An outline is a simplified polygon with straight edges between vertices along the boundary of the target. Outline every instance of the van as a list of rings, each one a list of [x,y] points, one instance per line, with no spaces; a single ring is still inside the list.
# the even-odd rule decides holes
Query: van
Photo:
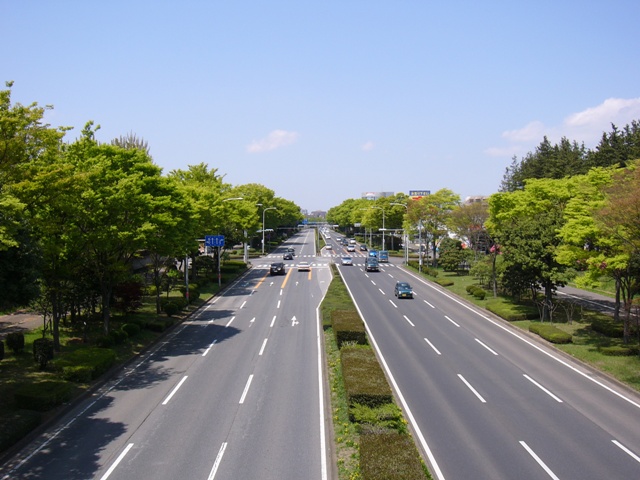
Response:
[[[379,262],[383,263],[388,263],[389,259],[388,251],[384,250],[383,250],[379,252],[378,257]]]

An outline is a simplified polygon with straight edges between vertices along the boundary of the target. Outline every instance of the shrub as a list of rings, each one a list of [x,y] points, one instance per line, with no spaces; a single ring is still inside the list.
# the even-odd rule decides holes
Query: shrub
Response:
[[[602,347],[598,350],[604,355],[609,356],[632,356],[638,354],[638,347],[622,346],[610,346],[608,347]]]
[[[175,302],[167,302],[163,305],[163,309],[167,316],[171,317],[172,316],[176,314],[181,310],[177,303]]]
[[[122,325],[121,330],[125,332],[129,338],[136,336],[141,330],[141,328],[138,324],[134,323],[127,323]]]
[[[474,290],[479,287],[476,286],[478,285],[467,285],[465,289],[468,294],[473,295]]]
[[[592,320],[591,327],[592,330],[599,333],[612,338],[623,338],[624,332],[622,323],[615,323],[613,319],[608,317],[597,317]]]
[[[446,287],[454,285],[454,281],[450,279],[444,278],[440,279],[436,278],[434,281],[438,284],[444,287]]]
[[[40,413],[30,410],[18,410],[13,412],[6,414],[0,416],[0,451],[3,451],[16,443],[22,438],[39,425],[42,417]]]
[[[79,383],[89,383],[92,379],[92,368],[89,366],[79,365],[77,366],[64,366],[62,369],[62,375],[63,379],[69,381]]]
[[[102,348],[109,348],[113,346],[114,345],[112,336],[102,335],[98,337],[97,337],[95,341],[96,346]]]
[[[54,349],[53,340],[46,338],[39,338],[33,341],[33,353],[34,359],[39,366],[40,370],[44,370],[46,367],[49,361],[53,360],[54,356]]]
[[[349,343],[363,345],[368,344],[366,336],[365,327],[357,311],[353,310],[335,310],[331,312],[331,319],[332,327],[338,348],[341,348],[344,343]]]
[[[70,400],[73,392],[73,385],[67,382],[53,381],[43,381],[22,386],[18,388],[14,394],[16,404],[28,410],[45,411],[60,405]]]
[[[1,339],[0,342],[0,361],[4,359],[4,343]]]
[[[6,335],[6,339],[7,347],[12,350],[13,353],[17,355],[24,352],[25,344],[25,340],[23,332],[12,332]]]
[[[349,407],[358,404],[370,407],[375,407],[388,403],[392,403],[392,393],[385,376],[372,349],[368,347],[358,346],[345,346],[340,351],[340,356],[344,385]]]
[[[172,326],[174,322],[172,318],[159,318],[157,319],[148,321],[145,325],[146,329],[156,332],[162,332]]]
[[[359,424],[362,430],[363,427],[377,427],[389,430],[394,430],[400,433],[408,433],[407,425],[403,418],[401,410],[393,403],[388,403],[383,405],[373,408],[367,406],[356,404],[349,409],[349,416],[351,421]]]
[[[427,478],[419,455],[412,438],[407,435],[385,432],[387,433],[369,433],[360,436],[360,470],[363,478],[369,480],[423,480]]]
[[[109,333],[109,337],[111,338],[113,346],[114,345],[118,345],[124,343],[128,338],[128,334],[124,331],[120,329],[112,329]]]
[[[108,348],[94,347],[87,347],[78,349],[65,355],[58,359],[56,365],[61,368],[64,376],[68,375],[70,380],[85,382],[97,378],[110,369],[116,359],[116,353],[112,350]],[[86,380],[86,368],[90,373],[90,378]]]
[[[508,321],[534,320],[539,318],[539,313],[535,307],[527,305],[520,305],[502,302],[498,298],[497,300],[491,299],[485,304],[485,308],[495,314]]]
[[[531,323],[529,327],[529,331],[537,334],[546,340],[550,342],[558,344],[562,344],[571,343],[572,337],[570,334],[565,332],[550,324],[536,323]]]
[[[486,291],[483,289],[478,287],[474,289],[473,294],[474,297],[480,300],[484,300],[486,296]]]

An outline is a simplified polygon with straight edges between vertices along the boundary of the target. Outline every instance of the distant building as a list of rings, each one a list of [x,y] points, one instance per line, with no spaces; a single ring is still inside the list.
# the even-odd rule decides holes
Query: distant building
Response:
[[[309,217],[316,218],[326,218],[326,216],[327,212],[318,210],[319,211],[312,211],[309,215]]]
[[[393,196],[395,192],[366,192],[362,193],[361,198],[369,200],[376,200],[380,198],[389,197]]]
[[[486,203],[489,197],[485,196],[469,196],[467,197],[466,197],[463,203],[465,204],[480,203]]]

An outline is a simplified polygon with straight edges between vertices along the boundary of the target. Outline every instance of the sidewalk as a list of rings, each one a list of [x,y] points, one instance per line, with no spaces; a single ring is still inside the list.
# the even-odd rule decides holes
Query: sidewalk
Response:
[[[0,339],[4,339],[7,334],[13,332],[26,332],[43,327],[43,320],[42,316],[37,314],[17,312],[9,315],[0,315]]]

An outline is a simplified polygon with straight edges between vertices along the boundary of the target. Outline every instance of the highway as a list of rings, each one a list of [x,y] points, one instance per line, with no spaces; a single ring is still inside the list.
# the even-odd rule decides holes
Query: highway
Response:
[[[400,267],[400,263],[381,264],[380,272],[364,272],[364,252],[347,253],[332,233],[330,241],[337,260],[342,253],[353,256],[353,266],[340,266],[339,270],[367,326],[369,335],[375,345],[433,475],[438,479],[622,479],[640,478],[640,396],[551,348],[536,338],[451,295],[434,283],[425,281]],[[414,299],[396,299],[393,286],[397,280],[408,281],[416,294]]]
[[[0,469],[1,479],[86,479],[115,480],[136,479],[173,480],[178,479],[327,479],[330,473],[327,463],[328,441],[325,427],[326,421],[321,357],[321,329],[317,311],[331,278],[327,260],[315,258],[314,230],[305,230],[293,236],[272,257],[259,259],[247,274],[168,335],[162,342],[105,384],[89,398],[83,401]],[[287,261],[286,276],[269,276],[269,262],[277,256],[281,260],[284,247],[294,247],[297,254],[293,261]],[[298,272],[295,266],[301,259],[312,263],[311,272]]]

